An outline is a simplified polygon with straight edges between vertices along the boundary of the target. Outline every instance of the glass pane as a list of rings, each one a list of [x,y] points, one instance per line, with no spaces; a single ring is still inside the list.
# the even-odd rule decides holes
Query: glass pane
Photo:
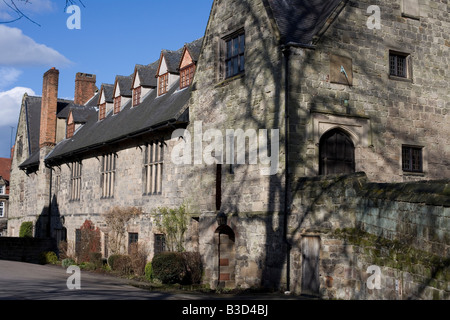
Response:
[[[232,55],[232,44],[231,40],[227,42],[227,58],[230,58]]]
[[[239,54],[243,54],[245,50],[245,34],[243,34],[239,36]]]

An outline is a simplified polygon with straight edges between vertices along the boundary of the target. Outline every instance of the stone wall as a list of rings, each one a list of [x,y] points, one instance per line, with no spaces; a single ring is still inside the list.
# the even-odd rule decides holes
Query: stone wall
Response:
[[[449,299],[450,262],[449,258],[450,230],[448,216],[450,212],[449,181],[428,181],[390,184],[370,183],[364,173],[351,175],[305,178],[298,180],[294,189],[293,210],[289,218],[289,232],[292,249],[291,267],[293,276],[292,291],[301,292],[302,259],[304,259],[301,246],[301,239],[306,236],[315,236],[320,238],[320,294],[323,298],[356,299]],[[382,285],[380,290],[369,290],[367,286],[368,267],[374,265],[380,267]]]
[[[290,60],[290,70],[291,148],[291,163],[297,177],[318,174],[319,140],[327,130],[338,127],[348,134],[355,145],[356,171],[365,171],[371,181],[388,182],[450,178],[450,136],[449,115],[450,106],[448,57],[450,48],[447,32],[450,28],[450,19],[448,13],[448,4],[438,0],[420,0],[420,19],[413,19],[402,16],[400,1],[350,1],[316,44],[316,49],[293,48]],[[389,77],[389,50],[410,54],[412,69],[411,78],[403,81]],[[411,174],[402,170],[402,144],[423,147],[423,173]],[[333,68],[340,68],[341,64],[332,64],[332,55],[352,59],[347,71],[353,78],[352,85],[334,82],[331,77]],[[381,12],[381,29],[369,29],[366,24],[370,16],[366,11],[370,5],[377,5]]]
[[[15,261],[31,263],[40,263],[41,259],[41,253],[45,252],[50,251],[56,252],[56,242],[52,239],[23,238],[0,237],[0,260],[6,260]]]

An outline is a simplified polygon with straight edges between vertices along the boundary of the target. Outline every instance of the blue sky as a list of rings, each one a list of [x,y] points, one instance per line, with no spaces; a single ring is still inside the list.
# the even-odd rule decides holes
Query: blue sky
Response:
[[[0,157],[10,157],[11,131],[13,131],[12,141],[14,141],[20,108],[21,98],[24,92],[40,96],[42,91],[42,76],[51,66],[60,70],[59,87],[59,97],[73,99],[76,72],[96,74],[98,88],[103,83],[113,83],[116,75],[131,75],[136,64],[148,64],[158,59],[162,49],[177,50],[186,43],[202,37],[204,34],[213,0],[198,0],[194,2],[183,0],[130,0],[81,0],[85,7],[78,2],[81,15],[81,30],[67,28],[67,21],[72,15],[65,12],[65,0],[34,0],[29,3],[19,0],[13,0],[18,6],[34,23],[24,18],[12,23],[0,23],[0,133]],[[10,21],[18,17],[15,13],[0,0],[0,22]]]

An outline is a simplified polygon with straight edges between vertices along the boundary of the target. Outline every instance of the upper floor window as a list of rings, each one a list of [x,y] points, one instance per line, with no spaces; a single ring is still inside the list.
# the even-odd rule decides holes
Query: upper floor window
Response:
[[[405,53],[396,52],[390,51],[389,54],[389,74],[390,76],[395,78],[395,77],[407,79],[411,78],[411,68],[410,55]]]
[[[0,195],[2,195],[6,194],[6,186],[5,185],[1,185],[0,188]]]
[[[245,35],[244,31],[240,31],[228,37],[224,38],[225,44],[225,73],[225,79],[239,74],[244,72],[245,68]]]
[[[115,180],[116,162],[116,158],[117,158],[115,154],[109,154],[102,157],[101,180],[102,194],[102,198],[110,198],[114,197],[114,186]]]
[[[195,66],[196,65],[192,64],[191,65],[184,68],[180,70],[180,89],[187,87],[192,83],[195,71]]]
[[[162,190],[162,177],[164,158],[164,144],[159,142],[155,142],[147,145],[145,149],[144,166],[144,175],[145,173],[144,182],[144,194],[161,194]]]
[[[5,216],[5,202],[0,202],[0,218],[4,218]]]
[[[71,166],[71,188],[70,193],[71,191],[71,195],[70,199],[73,201],[80,200],[81,186],[82,165],[82,163],[80,162],[73,162]]]
[[[114,114],[116,114],[120,112],[121,104],[121,96],[119,96],[114,99]]]
[[[422,147],[414,146],[402,146],[402,167],[403,171],[408,172],[419,172],[417,173],[423,172],[423,157],[422,153],[423,149]]]
[[[106,116],[106,103],[99,105],[99,120],[103,120]]]
[[[158,95],[162,95],[166,93],[167,93],[168,89],[169,77],[169,73],[165,73],[167,74],[164,74],[159,77],[158,88]]]
[[[138,87],[133,89],[133,107],[139,105],[141,102],[141,87]]]

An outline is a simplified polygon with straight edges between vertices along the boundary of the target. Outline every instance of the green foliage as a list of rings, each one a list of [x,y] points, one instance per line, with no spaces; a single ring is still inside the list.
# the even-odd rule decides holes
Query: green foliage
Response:
[[[49,252],[45,252],[41,253],[40,260],[41,260],[41,264],[55,264],[58,262],[58,258],[55,252],[51,252],[51,251]]]
[[[164,252],[154,256],[150,266],[147,268],[152,268],[152,277],[159,280],[165,284],[173,284],[177,283],[182,284],[198,284],[201,282],[203,271],[200,254],[196,252],[185,252],[181,253],[175,252]]]
[[[76,265],[76,263],[73,259],[67,258],[65,259],[63,259],[61,264],[63,268],[67,269],[69,267],[73,265]]]
[[[166,252],[155,255],[152,261],[153,273],[154,278],[159,279],[162,283],[167,284],[183,283],[185,279],[186,275],[186,270],[184,261],[183,257],[180,253],[174,252]]]
[[[185,205],[181,205],[180,207],[175,209],[171,209],[166,207],[159,207],[154,213],[156,217],[155,220],[157,226],[166,236],[166,244],[169,251],[175,252],[181,252],[185,251],[184,244],[184,235],[187,230],[188,224],[188,216]]]
[[[21,225],[19,233],[19,237],[22,238],[32,238],[33,236],[33,222],[23,222]]]
[[[115,255],[111,255],[108,259],[108,263],[112,271],[118,272],[119,274],[123,275],[127,275],[131,273],[132,271],[132,262],[130,256],[126,255],[121,255],[117,254]]]
[[[148,281],[152,281],[153,279],[153,275],[152,262],[148,262],[145,267],[145,277]]]

